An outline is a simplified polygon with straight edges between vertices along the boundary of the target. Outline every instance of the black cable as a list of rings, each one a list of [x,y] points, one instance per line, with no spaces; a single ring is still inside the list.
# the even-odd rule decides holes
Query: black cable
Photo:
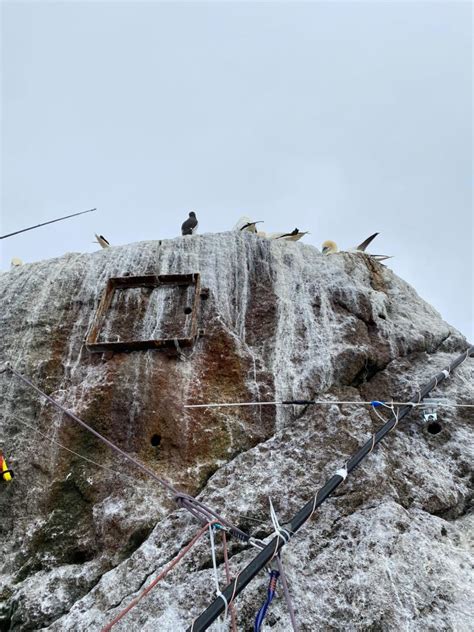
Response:
[[[23,229],[1,236],[0,235],[0,239],[4,239],[33,229],[63,220],[69,218],[87,213],[97,210],[98,209],[94,208],[88,210],[76,213],[56,219],[52,220],[33,226]]]

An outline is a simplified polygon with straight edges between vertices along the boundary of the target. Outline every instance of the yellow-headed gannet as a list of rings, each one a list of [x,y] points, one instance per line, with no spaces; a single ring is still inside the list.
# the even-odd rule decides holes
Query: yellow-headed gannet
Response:
[[[325,254],[333,254],[338,252],[338,248],[336,243],[331,240],[327,240],[323,242],[322,247],[322,253]]]
[[[391,256],[370,254],[365,252],[367,247],[379,233],[378,232],[373,234],[357,246],[346,251],[352,253],[363,253],[378,261],[382,261],[392,257]],[[322,254],[333,254],[339,252],[337,245],[333,240],[328,240],[322,243]]]
[[[11,260],[11,267],[14,267],[23,265],[23,261],[19,258],[17,257],[13,257]]]

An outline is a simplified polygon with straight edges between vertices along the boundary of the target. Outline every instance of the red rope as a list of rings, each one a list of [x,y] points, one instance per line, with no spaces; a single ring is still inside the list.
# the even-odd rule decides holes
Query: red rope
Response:
[[[180,551],[180,552],[156,578],[152,581],[150,585],[146,588],[134,599],[130,603],[126,608],[122,611],[109,623],[103,628],[101,632],[110,632],[113,626],[117,623],[134,607],[138,604],[140,600],[150,592],[157,584],[161,580],[165,577],[168,573],[186,554],[190,550],[203,534],[207,532],[210,526],[217,523],[217,521],[212,521],[214,522],[207,523],[196,535],[185,548]]]

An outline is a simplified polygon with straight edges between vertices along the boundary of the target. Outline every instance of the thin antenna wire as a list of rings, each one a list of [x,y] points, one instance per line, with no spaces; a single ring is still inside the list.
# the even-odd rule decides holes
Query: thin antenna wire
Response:
[[[95,208],[88,210],[76,213],[59,218],[52,220],[33,226],[23,229],[1,236],[0,235],[0,239],[4,239],[27,231],[35,229],[42,226],[60,221],[73,217],[98,210]]]

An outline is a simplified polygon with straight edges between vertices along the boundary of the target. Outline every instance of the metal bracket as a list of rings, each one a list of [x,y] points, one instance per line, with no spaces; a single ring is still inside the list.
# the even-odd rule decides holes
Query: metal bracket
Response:
[[[437,421],[438,417],[437,418],[438,406],[441,404],[446,403],[446,398],[425,398],[423,401],[423,405],[421,408],[422,413],[424,422],[428,422]]]

